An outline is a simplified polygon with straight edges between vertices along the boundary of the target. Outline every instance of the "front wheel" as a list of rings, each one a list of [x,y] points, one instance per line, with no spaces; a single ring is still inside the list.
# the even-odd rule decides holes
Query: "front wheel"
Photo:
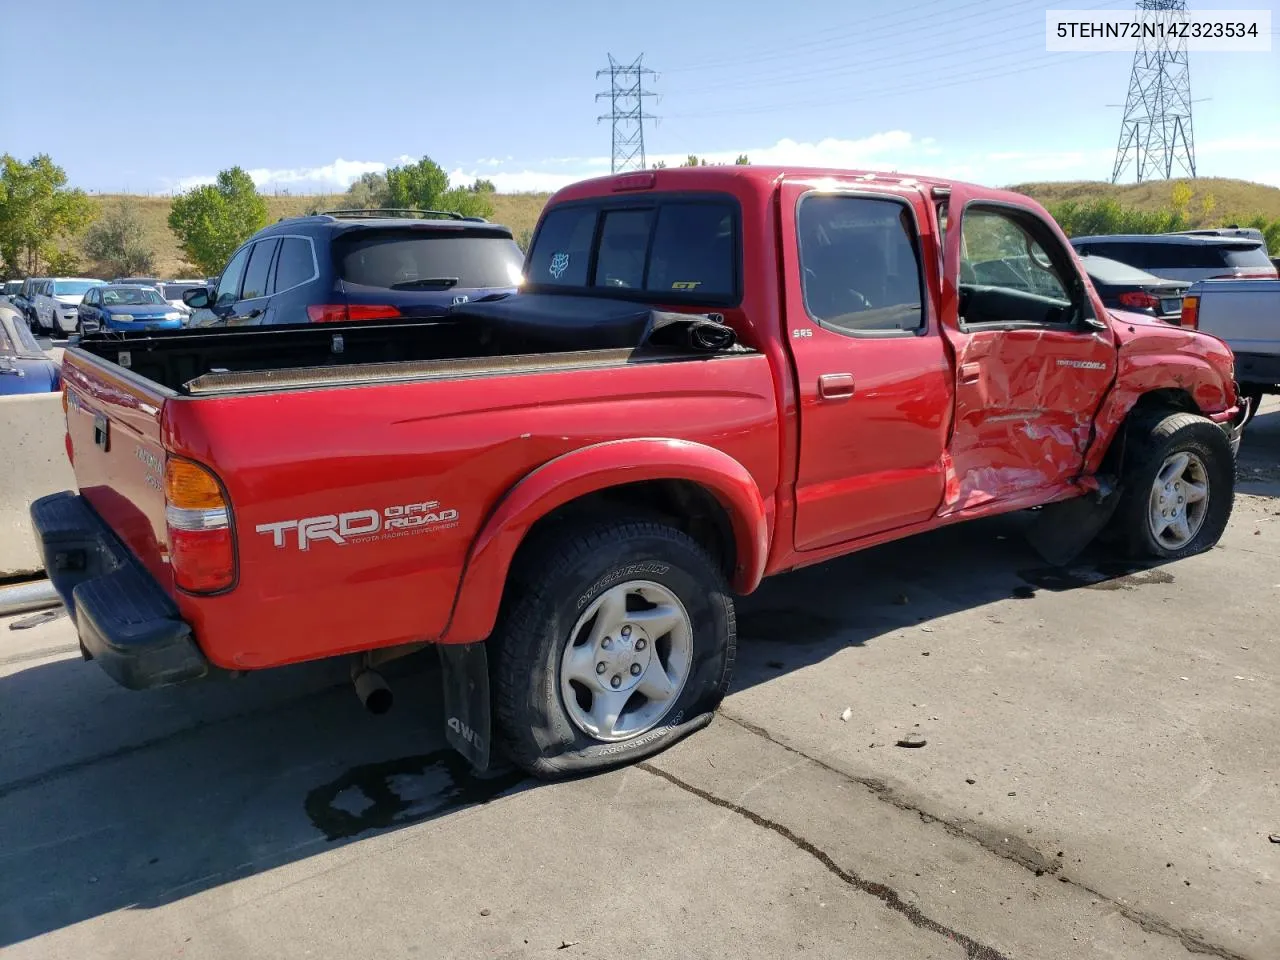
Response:
[[[1207,550],[1220,540],[1231,514],[1234,498],[1235,462],[1228,439],[1221,428],[1197,414],[1177,413],[1135,424],[1130,435],[1129,465],[1125,471],[1122,499],[1115,519],[1132,555],[1164,560],[1177,559]]]
[[[543,537],[524,554],[508,589],[511,595],[493,642],[495,702],[499,732],[510,758],[523,769],[542,778],[594,772],[648,757],[709,722],[728,685],[736,647],[735,609],[722,572],[703,548],[686,534],[660,523],[632,520],[597,524]]]

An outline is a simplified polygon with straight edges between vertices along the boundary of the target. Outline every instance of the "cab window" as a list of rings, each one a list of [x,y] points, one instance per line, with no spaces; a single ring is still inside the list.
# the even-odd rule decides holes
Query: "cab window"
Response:
[[[665,303],[694,302],[720,305],[735,304],[739,297],[739,218],[735,202],[718,199],[672,199],[657,197],[614,202],[570,204],[546,213],[526,262],[525,276],[531,290],[541,287],[549,291],[575,290]]]

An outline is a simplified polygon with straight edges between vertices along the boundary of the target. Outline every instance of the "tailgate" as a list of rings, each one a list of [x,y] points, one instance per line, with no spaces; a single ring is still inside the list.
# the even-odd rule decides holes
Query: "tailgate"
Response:
[[[160,416],[170,390],[75,348],[64,353],[63,368],[66,396],[68,449],[80,493],[168,593],[173,593],[165,519],[164,480],[165,453],[160,440]]]

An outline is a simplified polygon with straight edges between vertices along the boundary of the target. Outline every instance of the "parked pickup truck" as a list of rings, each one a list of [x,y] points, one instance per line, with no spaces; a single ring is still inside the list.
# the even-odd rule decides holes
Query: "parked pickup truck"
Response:
[[[1250,414],[1257,409],[1263,395],[1280,393],[1280,283],[1270,280],[1211,280],[1197,282],[1186,291],[1183,302],[1182,324],[1216,336],[1226,342],[1234,352],[1240,393],[1248,401]]]
[[[361,698],[378,710],[390,703],[377,664],[430,643],[441,657],[447,738],[479,768],[490,763],[490,736],[517,765],[542,777],[596,770],[646,757],[707,722],[728,687],[736,642],[734,595],[751,593],[764,577],[956,522],[1040,506],[1037,544],[1067,556],[1100,531],[1123,551],[1165,560],[1208,548],[1220,538],[1232,508],[1238,408],[1231,352],[1219,339],[1140,315],[1107,314],[1054,221],[1027,197],[955,182],[869,173],[728,167],[642,172],[591,180],[559,191],[540,218],[526,261],[523,293],[457,305],[447,317],[280,327],[90,335],[65,351],[66,444],[80,489],[37,500],[30,513],[50,574],[76,622],[85,654],[130,688],[349,655]]]

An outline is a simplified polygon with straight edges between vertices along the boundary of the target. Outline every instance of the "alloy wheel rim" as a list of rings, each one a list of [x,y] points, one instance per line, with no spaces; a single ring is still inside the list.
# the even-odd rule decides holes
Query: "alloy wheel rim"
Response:
[[[1198,455],[1189,451],[1180,451],[1167,457],[1155,477],[1149,499],[1149,522],[1151,533],[1158,544],[1167,549],[1176,550],[1189,544],[1200,531],[1207,515],[1210,495],[1208,473],[1204,463]]]
[[[616,743],[639,735],[658,725],[672,709],[687,682],[692,662],[692,624],[683,603],[668,588],[651,581],[628,581],[611,587],[594,600],[577,620],[568,638],[560,661],[559,684],[565,709],[576,728],[598,740]]]

